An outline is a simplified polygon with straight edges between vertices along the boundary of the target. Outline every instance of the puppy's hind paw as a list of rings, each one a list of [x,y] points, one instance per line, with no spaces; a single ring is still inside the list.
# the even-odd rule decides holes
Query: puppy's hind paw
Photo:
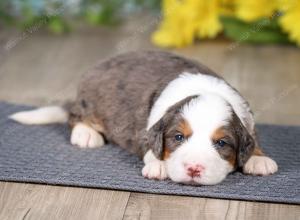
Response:
[[[258,175],[264,176],[272,174],[276,172],[277,172],[278,168],[277,164],[275,161],[268,157],[264,156],[251,156],[244,166],[243,169],[243,171],[245,174]]]
[[[71,143],[74,145],[76,145],[82,148],[93,148],[100,147],[104,145],[104,140],[103,136],[96,131],[94,129],[83,123],[80,123],[76,124],[72,131],[71,138]]]
[[[167,175],[166,166],[164,161],[154,160],[156,161],[152,161],[146,164],[145,165],[142,170],[142,175],[146,178],[151,179],[162,180],[167,178],[168,177]]]

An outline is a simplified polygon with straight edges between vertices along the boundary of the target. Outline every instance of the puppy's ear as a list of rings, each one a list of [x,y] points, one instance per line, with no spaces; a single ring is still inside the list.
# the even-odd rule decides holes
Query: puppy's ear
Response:
[[[163,157],[164,145],[163,141],[164,125],[164,121],[165,120],[161,119],[148,130],[147,135],[147,144],[149,149],[151,149],[156,157],[161,160]]]
[[[253,138],[249,133],[238,117],[236,116],[238,120],[238,125],[236,131],[238,141],[237,156],[237,163],[238,167],[242,167],[245,164],[252,154],[255,146],[255,142]]]
[[[163,159],[164,145],[164,134],[166,127],[172,123],[172,121],[175,117],[175,115],[179,113],[182,106],[198,96],[190,96],[178,102],[169,108],[163,117],[148,130],[144,136],[143,144],[145,150],[151,149],[156,157],[161,160]]]

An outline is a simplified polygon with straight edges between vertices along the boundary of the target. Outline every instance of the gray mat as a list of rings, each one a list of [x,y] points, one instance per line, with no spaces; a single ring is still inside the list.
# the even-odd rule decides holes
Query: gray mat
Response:
[[[259,201],[290,203],[300,204],[300,170],[300,127],[277,126],[271,125],[259,125],[258,128],[262,144],[265,151],[278,162],[279,172],[273,176],[263,177],[246,176],[239,172],[232,173],[222,184],[212,186],[188,186],[167,181],[159,181],[144,179],[141,175],[142,162],[138,158],[115,146],[106,146],[101,149],[94,149],[82,150],[70,145],[69,140],[70,132],[66,126],[62,125],[30,126],[21,125],[7,119],[8,115],[17,111],[32,108],[4,103],[0,103],[0,180],[6,181],[27,182],[74,186],[101,188],[153,193],[181,195]]]

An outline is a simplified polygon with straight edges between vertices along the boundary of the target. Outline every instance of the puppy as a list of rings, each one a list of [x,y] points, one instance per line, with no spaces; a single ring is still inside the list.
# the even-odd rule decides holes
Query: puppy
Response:
[[[210,185],[220,183],[230,173],[240,167],[245,174],[260,175],[268,175],[277,172],[277,163],[263,154],[256,136],[254,119],[248,104],[241,95],[222,78],[212,71],[198,62],[165,52],[157,51],[128,52],[107,60],[101,63],[84,75],[79,86],[77,97],[75,101],[63,107],[46,107],[31,111],[17,113],[11,116],[13,120],[27,124],[69,123],[72,129],[71,143],[82,148],[91,148],[104,146],[105,141],[116,144],[141,157],[145,164],[141,174],[146,178],[162,180],[168,178],[176,182],[190,184]]]

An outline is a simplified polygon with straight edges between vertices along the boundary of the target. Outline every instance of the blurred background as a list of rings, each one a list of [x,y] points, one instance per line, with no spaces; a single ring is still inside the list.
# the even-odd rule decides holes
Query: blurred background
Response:
[[[81,75],[98,62],[111,56],[131,50],[154,49],[166,50],[198,60],[217,72],[241,92],[250,103],[258,122],[267,123],[300,125],[300,104],[299,100],[300,68],[300,1],[295,0],[131,0],[0,0],[0,101],[36,105],[58,104],[75,97],[78,81]]]

